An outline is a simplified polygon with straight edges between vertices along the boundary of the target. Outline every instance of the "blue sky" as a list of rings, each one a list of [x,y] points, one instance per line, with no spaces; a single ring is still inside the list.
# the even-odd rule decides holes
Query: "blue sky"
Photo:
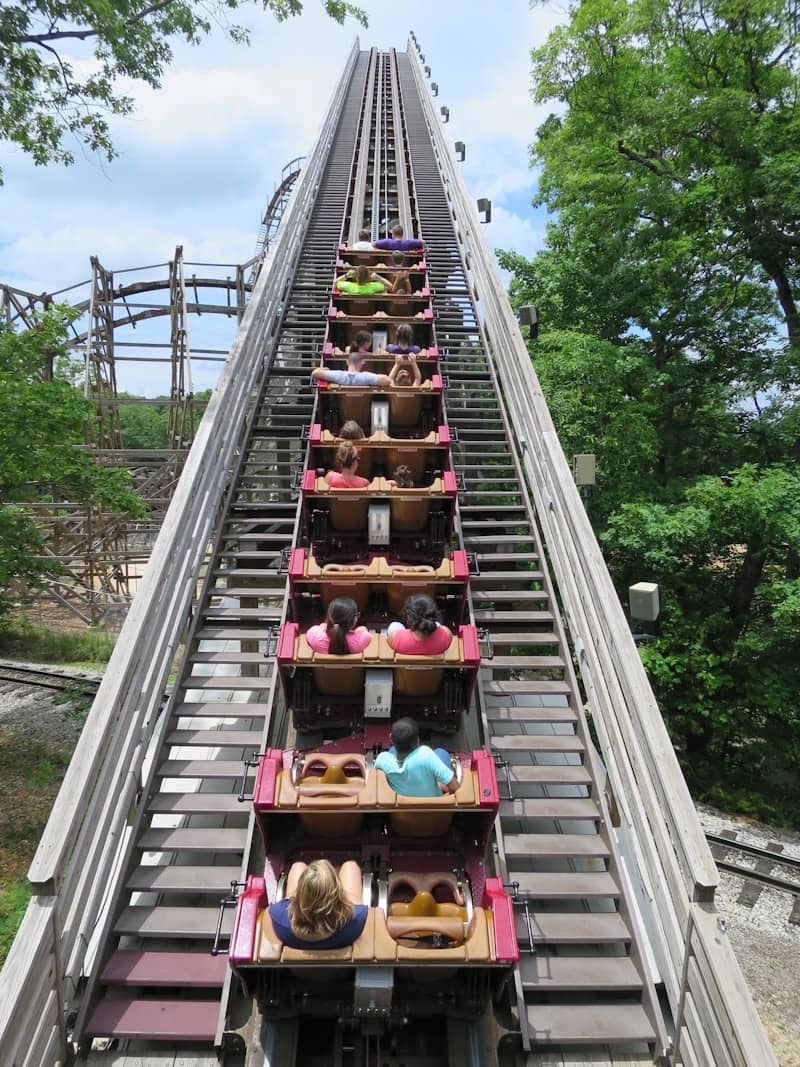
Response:
[[[367,31],[352,22],[340,27],[327,18],[317,0],[306,0],[303,16],[281,24],[256,9],[243,8],[236,17],[251,29],[251,47],[234,46],[219,31],[197,48],[179,47],[160,92],[135,84],[125,88],[138,102],[134,116],[114,121],[113,130],[120,157],[109,164],[76,152],[76,166],[40,168],[13,146],[0,146],[5,185],[0,188],[0,279],[23,289],[52,291],[87,278],[92,253],[113,270],[167,261],[178,243],[189,260],[231,263],[246,261],[253,253],[261,215],[285,163],[308,150],[356,35],[363,47],[404,48],[413,28],[439,89],[438,103],[450,107],[449,135],[467,144],[463,174],[470,192],[493,200],[493,220],[486,233],[492,245],[531,254],[542,243],[544,216],[530,206],[536,180],[528,165],[528,145],[548,109],[534,107],[529,94],[531,47],[541,42],[562,15],[553,6],[530,8],[526,0],[507,0],[495,6],[453,0],[361,1],[371,20]],[[123,371],[120,387],[153,395],[167,386],[134,364]],[[199,366],[197,388],[212,384],[214,371]],[[218,341],[230,336],[229,325],[223,319],[214,326]]]

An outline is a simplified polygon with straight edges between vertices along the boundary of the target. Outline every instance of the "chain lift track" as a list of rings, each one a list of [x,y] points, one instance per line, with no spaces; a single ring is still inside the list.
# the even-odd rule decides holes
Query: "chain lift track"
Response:
[[[338,244],[371,220],[373,237],[397,219],[424,238],[454,465],[460,480],[455,540],[473,557],[469,619],[484,630],[484,656],[472,718],[497,764],[502,799],[491,863],[513,893],[521,957],[499,1018],[517,1062],[535,1064],[540,1050],[627,1056],[625,1062],[750,1067],[772,1064],[725,943],[713,943],[701,912],[690,910],[683,975],[668,974],[642,913],[637,847],[621,855],[618,813],[589,728],[570,646],[548,564],[550,518],[537,511],[521,429],[504,382],[503,349],[482,319],[456,201],[464,195],[442,165],[440,137],[415,54],[359,52],[356,44],[313,152],[295,184],[278,238],[265,262],[216,398],[209,406],[137,600],[120,639],[30,874],[35,896],[0,982],[0,1058],[5,1063],[65,1063],[71,1040],[88,1056],[93,1037],[111,1038],[134,1057],[155,1050],[210,1063],[219,1047],[252,1046],[247,1065],[300,1062],[296,1027],[264,1026],[231,980],[226,958],[210,949],[231,931],[231,911],[217,907],[263,859],[251,811],[238,800],[252,783],[242,764],[268,744],[286,744],[288,723],[277,679],[273,634],[287,614],[286,553],[298,540],[300,510],[296,473],[304,467],[315,399],[308,375],[319,362]],[[447,1063],[490,1064],[485,1024],[452,1037]],[[177,679],[163,712],[160,697],[180,645]],[[676,1018],[680,1049],[667,1033]],[[380,1048],[371,1032],[363,1048]]]

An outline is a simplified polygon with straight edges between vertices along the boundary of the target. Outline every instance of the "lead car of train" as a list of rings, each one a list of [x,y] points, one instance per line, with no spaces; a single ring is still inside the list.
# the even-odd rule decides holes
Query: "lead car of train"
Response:
[[[234,972],[268,1017],[318,1016],[402,1021],[407,1016],[477,1017],[504,986],[518,957],[512,901],[486,855],[500,802],[494,760],[483,748],[464,749],[464,727],[480,665],[478,635],[466,618],[469,571],[466,553],[451,546],[458,485],[452,466],[424,252],[411,252],[400,266],[387,265],[387,252],[359,252],[341,247],[335,276],[363,262],[391,279],[391,270],[407,270],[412,290],[404,294],[345,295],[333,285],[323,363],[335,370],[344,366],[344,351],[365,328],[374,334],[368,370],[385,374],[395,361],[390,350],[400,324],[412,325],[421,382],[384,388],[319,382],[315,415],[309,434],[308,465],[302,476],[302,545],[289,558],[290,613],[278,636],[277,661],[286,705],[292,717],[295,748],[270,748],[260,756],[252,801],[263,847],[263,863],[236,895],[229,959]],[[301,950],[280,943],[270,919],[268,906],[283,896],[289,865],[322,857],[337,865],[350,858],[360,863],[367,922],[357,941],[343,949]],[[390,723],[402,715],[416,719],[423,739],[447,746],[458,784],[457,792],[422,798],[397,795],[373,761],[390,744]],[[415,592],[431,595],[455,637],[446,653],[434,656],[396,654],[381,631]],[[374,637],[360,654],[332,655],[314,651],[305,636],[310,625],[321,621],[332,598],[351,597]],[[332,488],[323,476],[333,465],[341,428],[351,419],[361,426],[359,473],[370,480],[364,488]],[[402,465],[413,485],[398,489],[392,475]]]

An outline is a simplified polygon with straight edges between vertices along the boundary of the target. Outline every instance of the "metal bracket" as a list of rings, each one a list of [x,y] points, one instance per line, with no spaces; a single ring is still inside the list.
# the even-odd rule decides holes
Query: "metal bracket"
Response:
[[[252,800],[253,796],[245,797],[246,783],[249,769],[257,767],[265,753],[260,753],[254,752],[250,758],[243,760],[243,769],[241,786],[238,796],[238,800],[241,804],[246,800]]]
[[[292,477],[291,486],[291,490],[299,490],[301,489],[304,472],[302,468],[297,470]]]
[[[280,630],[280,626],[275,624],[267,628],[266,633],[266,647],[263,653],[264,658],[271,658],[275,656],[279,640]]]
[[[286,546],[281,549],[280,558],[277,573],[280,574],[284,574],[288,573],[292,550],[292,546]]]
[[[510,773],[510,764],[501,754],[497,753],[492,754],[496,769],[501,770],[505,777],[507,792],[507,796],[499,798],[503,800],[513,801],[515,798],[513,794],[513,790]]]
[[[490,631],[486,628],[478,628],[477,631],[478,640],[486,643],[487,649],[487,659],[493,659],[494,653]]]
[[[229,907],[235,907],[238,900],[238,889],[245,887],[246,883],[239,882],[234,880],[230,882],[231,888],[231,894],[220,901],[218,921],[214,941],[211,950],[211,954],[215,956],[229,953],[229,948],[221,948],[219,944],[222,934],[222,926],[224,917],[225,909]]]
[[[504,883],[503,888],[508,892],[511,897],[514,907],[522,909],[524,916],[528,938],[528,947],[527,951],[529,955],[536,955],[536,949],[534,944],[534,940],[532,920],[530,913],[528,898],[519,896],[519,883],[515,881],[510,883]]]
[[[476,553],[467,553],[466,556],[469,574],[474,577],[476,576],[480,576],[481,573]]]

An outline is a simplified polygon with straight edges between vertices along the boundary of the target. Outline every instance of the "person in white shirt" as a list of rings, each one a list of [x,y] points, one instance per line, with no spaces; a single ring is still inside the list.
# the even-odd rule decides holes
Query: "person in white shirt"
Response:
[[[374,249],[371,238],[371,232],[367,229],[361,229],[359,232],[359,239],[353,244],[352,249],[359,251],[373,251]]]

